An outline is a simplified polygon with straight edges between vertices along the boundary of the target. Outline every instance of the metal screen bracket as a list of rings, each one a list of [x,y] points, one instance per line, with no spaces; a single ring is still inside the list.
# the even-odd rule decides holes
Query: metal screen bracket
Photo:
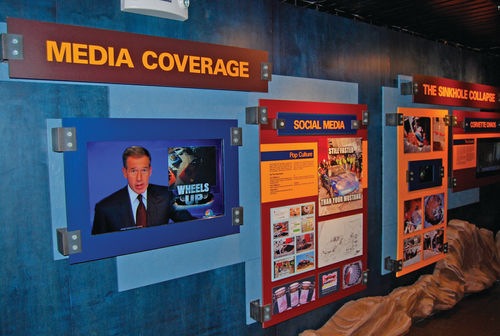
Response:
[[[242,128],[238,127],[231,127],[231,145],[236,146],[242,146]]]
[[[263,306],[260,305],[260,301],[258,298],[257,300],[251,301],[250,304],[250,317],[257,321],[262,323],[271,320],[271,306],[270,304]]]
[[[236,208],[232,208],[232,225],[235,226],[242,226],[243,224],[243,207],[234,207]]]
[[[1,61],[16,60],[24,60],[23,35],[17,34],[0,34],[1,39],[0,48],[0,53]]]
[[[401,271],[403,266],[403,261],[401,260],[396,260],[389,258],[391,257],[386,257],[384,260],[384,269],[389,271],[394,272]]]
[[[52,128],[51,133],[52,131],[52,148],[54,152],[77,151],[76,134],[76,128],[72,127],[61,127],[59,128]]]
[[[66,228],[56,228],[57,236],[57,240],[58,250],[62,255],[66,256],[71,254],[80,253],[82,252],[81,238],[81,234],[79,230],[75,231],[68,232]]]

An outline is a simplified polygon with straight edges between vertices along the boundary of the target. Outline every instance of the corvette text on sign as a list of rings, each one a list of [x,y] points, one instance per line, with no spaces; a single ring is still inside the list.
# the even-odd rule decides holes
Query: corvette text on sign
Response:
[[[268,82],[261,79],[261,63],[268,62],[268,55],[266,51],[255,50],[137,34],[20,19],[7,18],[8,34],[19,34],[23,36],[24,44],[24,60],[9,60],[9,77],[14,78],[38,79],[111,83],[218,89],[229,90],[267,92]]]
[[[413,81],[414,85],[413,98],[413,103],[421,103],[439,105],[470,107],[492,109],[496,109],[500,108],[500,88],[486,85],[464,82],[443,78],[433,77],[421,75],[413,75]]]

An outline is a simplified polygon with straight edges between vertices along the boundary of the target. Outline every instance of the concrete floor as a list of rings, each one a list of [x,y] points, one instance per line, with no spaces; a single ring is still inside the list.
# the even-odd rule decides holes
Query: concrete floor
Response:
[[[500,336],[500,281],[497,281],[492,287],[479,293],[466,295],[454,308],[447,311],[441,311],[426,319],[414,322],[407,336]]]

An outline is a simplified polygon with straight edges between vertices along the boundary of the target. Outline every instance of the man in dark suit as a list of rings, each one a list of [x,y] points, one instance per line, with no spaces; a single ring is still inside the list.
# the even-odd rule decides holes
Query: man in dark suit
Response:
[[[187,210],[180,211],[176,210],[173,204],[174,198],[168,187],[150,184],[149,181],[152,171],[150,154],[146,148],[134,146],[126,149],[123,154],[123,175],[128,180],[128,185],[105,198],[96,204],[94,220],[91,234],[98,234],[164,224],[168,223],[171,218],[174,222],[195,219]]]

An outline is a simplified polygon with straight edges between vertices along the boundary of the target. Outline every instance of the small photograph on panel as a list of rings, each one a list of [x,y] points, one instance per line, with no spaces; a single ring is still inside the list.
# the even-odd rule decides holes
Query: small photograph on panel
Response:
[[[422,215],[421,202],[422,202],[421,198],[404,201],[404,234],[412,233],[422,228]]]
[[[296,257],[292,256],[290,257],[286,257],[286,258],[274,261],[274,280],[286,277],[295,273],[295,258]]]
[[[306,271],[311,270],[315,268],[315,260],[314,251],[309,251],[309,252],[299,255],[296,256],[297,272],[297,273]]]
[[[287,207],[282,207],[278,208],[272,208],[271,211],[271,218],[272,222],[274,222],[285,221],[289,219],[289,208]]]
[[[362,208],[363,204],[363,185],[362,181],[363,153],[362,154],[363,143],[361,138],[328,138],[328,147],[327,158],[322,159],[318,168],[318,216],[324,216]]]
[[[295,206],[291,207],[290,208],[290,217],[296,217],[301,215],[301,207],[299,206],[295,207]]]
[[[289,226],[291,234],[292,235],[300,234],[302,232],[301,223],[302,222],[300,217],[293,217],[289,219]]]
[[[408,153],[429,152],[431,151],[430,140],[431,142],[431,136],[430,132],[431,126],[430,118],[426,117],[404,116],[404,153]]]
[[[303,233],[307,232],[314,231],[315,227],[315,218],[313,217],[303,217],[301,223],[301,228]]]
[[[359,284],[362,282],[362,262],[361,260],[350,264],[345,265],[343,269],[343,289],[346,289]]]
[[[421,261],[422,252],[421,239],[421,235],[418,235],[404,240],[403,263],[403,268]]]
[[[424,228],[428,228],[443,223],[444,219],[445,210],[444,209],[444,193],[440,193],[442,194],[437,194],[424,197]]]
[[[424,234],[423,249],[424,249],[423,254],[423,258],[424,260],[443,253],[444,243],[444,229],[441,228],[436,230],[430,231]]]
[[[441,151],[445,150],[445,137],[446,133],[445,131],[447,126],[446,126],[444,118],[443,118],[435,117],[437,118],[433,118],[433,126],[432,137],[433,151]]]
[[[315,277],[311,276],[297,281],[273,288],[273,315],[275,315],[298,307],[315,300]]]
[[[307,233],[300,235],[296,236],[296,247],[297,253],[308,251],[314,249],[314,233]]]
[[[274,223],[273,226],[273,236],[275,239],[278,238],[286,236],[290,235],[289,234],[289,225],[288,221],[284,221],[282,222]]]
[[[315,292],[316,294],[315,287],[315,278],[313,275],[312,277],[306,278],[301,280],[300,283],[299,304],[303,305],[309,302],[315,301]]]
[[[318,281],[319,279],[319,296],[320,298],[327,295],[335,293],[339,290],[339,286],[340,268],[335,268],[337,269],[330,270],[319,274]]]
[[[291,304],[290,301],[289,289],[287,285],[282,287],[278,287],[273,289],[273,315],[275,315],[283,312],[290,309]],[[296,286],[298,287],[298,283],[296,283],[297,285]]]
[[[295,241],[293,237],[288,237],[290,238],[286,238],[278,239],[273,241],[274,249],[274,259],[276,259],[294,254],[295,252]]]
[[[314,203],[309,203],[311,204],[306,204],[301,206],[301,212],[302,216],[309,215],[315,214],[314,213]]]

